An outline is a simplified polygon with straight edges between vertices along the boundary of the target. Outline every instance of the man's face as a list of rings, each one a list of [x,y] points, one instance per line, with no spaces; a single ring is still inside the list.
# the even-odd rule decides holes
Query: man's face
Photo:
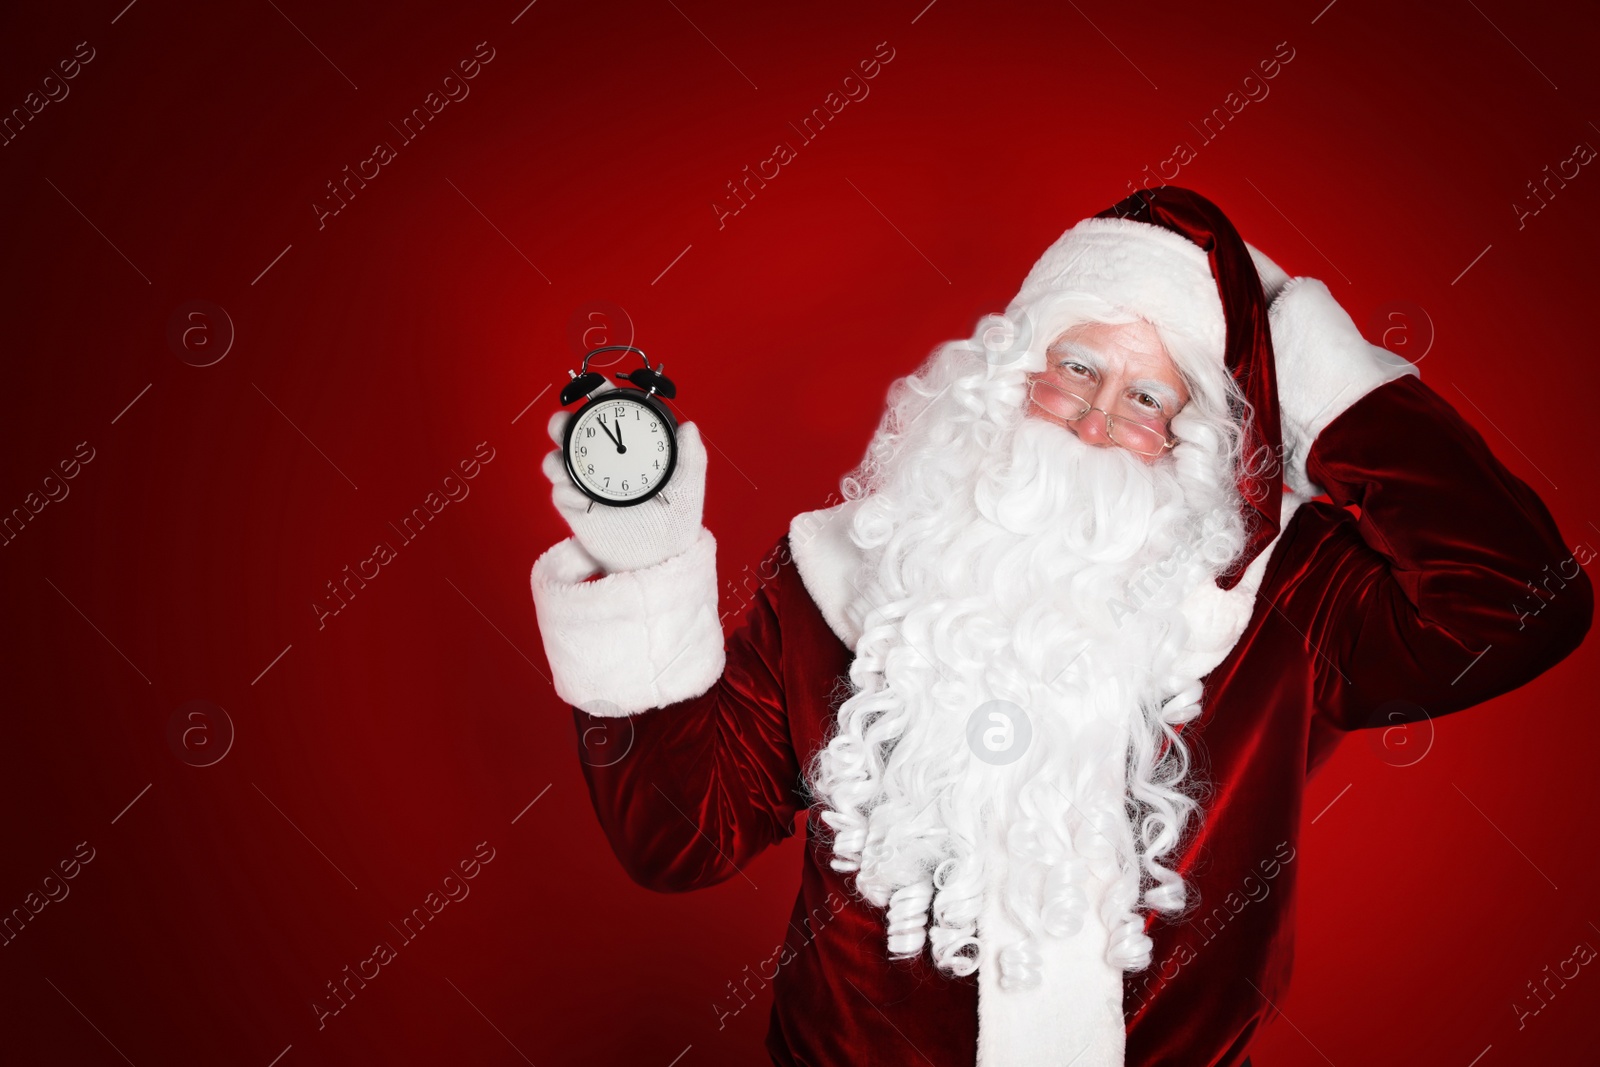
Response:
[[[1036,402],[1029,405],[1028,414],[1059,423],[1088,444],[1098,447],[1127,447],[1130,439],[1137,445],[1141,437],[1171,441],[1170,420],[1190,399],[1189,391],[1151,324],[1142,320],[1127,324],[1082,323],[1063,333],[1047,349],[1045,370],[1033,376],[1041,383],[1035,389]],[[1068,419],[1038,403],[1048,385],[1081,398],[1092,408],[1080,418]],[[1158,440],[1148,456],[1137,446],[1129,449],[1147,463],[1154,463],[1165,454]],[[1107,415],[1117,422],[1115,438],[1108,424]]]

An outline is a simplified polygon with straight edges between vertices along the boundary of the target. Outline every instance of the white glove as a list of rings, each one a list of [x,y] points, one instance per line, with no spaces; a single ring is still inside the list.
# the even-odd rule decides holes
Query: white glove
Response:
[[[572,413],[561,409],[551,417],[547,430],[557,447],[545,456],[541,469],[552,484],[552,501],[571,529],[577,542],[606,573],[644,569],[683,553],[692,545],[701,531],[707,455],[696,425],[686,422],[677,431],[677,462],[665,487],[651,499],[635,506],[617,507],[593,501],[576,487],[566,470],[561,448],[565,426]]]
[[[1309,277],[1295,277],[1285,287],[1267,311],[1275,353],[1286,484],[1297,492],[1315,495],[1322,490],[1311,483],[1306,472],[1306,458],[1317,437],[1336,418],[1367,393],[1400,377],[1420,374],[1412,363],[1366,341],[1345,309],[1335,299],[1322,281]]]

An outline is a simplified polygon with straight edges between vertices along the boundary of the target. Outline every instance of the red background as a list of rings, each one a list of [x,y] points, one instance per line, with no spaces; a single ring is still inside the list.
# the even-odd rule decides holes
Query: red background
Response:
[[[1457,4],[1019,5],[640,3],[357,4],[338,12],[300,0],[237,5],[114,0],[14,8],[0,18],[0,108],[12,109],[85,39],[96,56],[0,153],[5,311],[0,508],[9,514],[84,440],[96,457],[0,551],[5,603],[2,910],[10,911],[84,840],[96,856],[0,953],[2,1059],[25,1062],[744,1064],[763,1061],[764,1003],[717,1029],[711,1003],[778,942],[798,876],[798,838],[720,888],[681,898],[654,896],[626,881],[588,809],[570,717],[551,690],[526,582],[533,559],[563,533],[538,470],[556,383],[575,362],[570,324],[588,301],[620,304],[713,444],[707,512],[730,581],[781,535],[791,514],[822,504],[866,444],[890,380],[1006,302],[1044,246],[1188,141],[1198,154],[1174,179],[1207,195],[1289,272],[1322,277],[1364,328],[1387,302],[1411,301],[1412,354],[1435,332],[1421,371],[1546,499],[1571,544],[1600,545],[1591,413],[1597,385],[1590,313],[1600,178],[1586,168],[1520,228],[1512,203],[1582,140],[1597,146],[1593,7],[1482,0]],[[1295,987],[1252,1051],[1256,1064],[1569,1063],[1592,1034],[1600,981],[1586,969],[1519,1030],[1512,1004],[1582,941],[1600,947],[1592,844],[1595,642],[1528,687],[1383,750],[1354,736],[1312,784],[1304,827]],[[320,230],[311,204],[483,40],[495,50],[470,87]],[[310,1004],[484,840],[496,858],[320,1032]],[[710,204],[885,40],[895,53],[869,87],[720,231]],[[485,440],[496,458],[322,630],[311,604]],[[237,337],[220,363],[191,367],[167,343],[173,313],[196,297],[226,308]],[[188,766],[167,739],[174,711],[193,698],[224,707],[237,735],[223,760]],[[1210,144],[1193,128],[1286,40],[1295,56]]]

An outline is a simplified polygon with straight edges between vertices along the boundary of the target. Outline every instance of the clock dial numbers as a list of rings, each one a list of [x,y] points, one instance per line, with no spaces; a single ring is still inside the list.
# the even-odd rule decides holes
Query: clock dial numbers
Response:
[[[648,406],[635,400],[607,400],[577,413],[567,447],[569,471],[582,489],[603,502],[622,504],[641,501],[658,490],[672,469],[671,432],[659,414]]]

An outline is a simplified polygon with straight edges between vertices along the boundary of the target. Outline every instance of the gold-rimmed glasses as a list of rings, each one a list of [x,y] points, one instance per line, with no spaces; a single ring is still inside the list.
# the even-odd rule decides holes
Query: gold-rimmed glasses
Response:
[[[1091,411],[1100,411],[1105,421],[1107,436],[1118,446],[1148,458],[1158,457],[1178,442],[1168,437],[1164,428],[1158,429],[1154,422],[1126,416],[1118,416],[1094,407],[1083,397],[1043,378],[1029,377],[1029,401],[1051,415],[1066,422],[1074,422],[1084,417]]]

